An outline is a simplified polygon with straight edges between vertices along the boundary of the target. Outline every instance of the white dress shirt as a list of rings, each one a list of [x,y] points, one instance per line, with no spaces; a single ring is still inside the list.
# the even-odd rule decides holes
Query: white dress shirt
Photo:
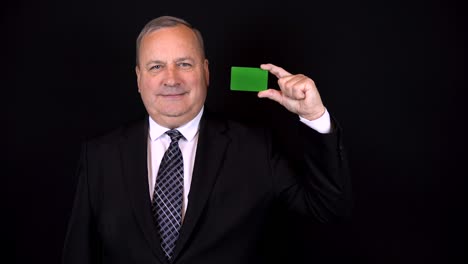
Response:
[[[181,150],[183,158],[184,174],[184,187],[182,219],[184,218],[188,203],[188,195],[190,188],[194,162],[198,139],[198,133],[200,120],[203,113],[203,107],[198,115],[193,119],[184,125],[176,129],[184,136],[179,141],[179,146]],[[163,156],[170,144],[171,140],[169,136],[164,133],[170,129],[157,124],[150,116],[149,118],[148,156],[148,168],[149,176],[148,174],[150,198],[152,199],[156,180],[158,174],[158,170]]]
[[[176,129],[184,136],[179,141],[179,146],[182,153],[184,165],[184,187],[182,219],[184,219],[185,214],[188,204],[188,195],[190,190],[193,168],[197,146],[199,126],[204,109],[203,107],[196,117],[184,125]],[[159,167],[163,156],[170,144],[171,140],[169,136],[164,132],[171,130],[158,124],[149,116],[148,158],[148,177],[150,198],[152,201],[154,189]],[[330,116],[327,109],[324,114],[318,119],[311,121],[304,118],[300,117],[300,121],[320,133],[329,133],[331,130],[331,123]]]

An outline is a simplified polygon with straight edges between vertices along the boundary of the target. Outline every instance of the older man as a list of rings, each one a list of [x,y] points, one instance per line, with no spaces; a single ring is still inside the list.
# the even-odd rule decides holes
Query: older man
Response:
[[[259,245],[275,212],[282,209],[285,214],[293,211],[322,223],[341,216],[347,204],[346,190],[348,181],[340,129],[331,119],[312,80],[301,74],[294,75],[273,64],[264,64],[259,67],[277,76],[280,90],[269,89],[258,93],[259,97],[276,101],[298,116],[299,138],[303,145],[303,161],[306,168],[305,182],[299,181],[284,156],[278,151],[267,130],[250,127],[216,117],[204,107],[209,81],[209,64],[205,56],[202,36],[199,31],[180,18],[165,16],[150,21],[142,30],[137,40],[137,61],[136,70],[138,89],[148,114],[144,120],[120,128],[105,136],[86,142],[83,147],[79,171],[80,178],[63,254],[64,263],[204,263],[262,263],[265,259]]]

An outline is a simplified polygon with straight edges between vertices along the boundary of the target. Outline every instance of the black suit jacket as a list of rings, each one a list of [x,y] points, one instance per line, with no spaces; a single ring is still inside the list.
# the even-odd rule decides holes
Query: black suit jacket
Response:
[[[205,111],[200,126],[198,143],[187,210],[173,257],[173,263],[224,263],[263,263],[269,253],[264,241],[276,211],[291,212],[307,217],[312,221],[325,222],[341,216],[347,205],[346,190],[348,186],[345,158],[341,141],[341,132],[338,126],[332,134],[319,134],[298,121],[301,142],[304,147],[303,164],[307,174],[296,178],[295,171],[277,149],[268,130],[249,128],[238,123],[217,118]],[[120,263],[131,264],[168,263],[160,247],[159,237],[152,217],[148,183],[147,159],[148,119],[121,128],[108,135],[84,143],[79,169],[79,181],[63,253],[63,263]]]

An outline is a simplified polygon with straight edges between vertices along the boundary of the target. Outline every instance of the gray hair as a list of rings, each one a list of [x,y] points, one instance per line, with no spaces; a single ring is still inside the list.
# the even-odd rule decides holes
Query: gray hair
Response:
[[[192,25],[185,20],[177,17],[169,16],[160,16],[148,22],[141,31],[136,41],[136,65],[139,66],[139,51],[142,39],[146,35],[161,28],[174,27],[178,25],[184,25],[190,28],[195,34],[199,43],[203,59],[205,56],[204,43],[203,38],[200,31],[192,26]]]

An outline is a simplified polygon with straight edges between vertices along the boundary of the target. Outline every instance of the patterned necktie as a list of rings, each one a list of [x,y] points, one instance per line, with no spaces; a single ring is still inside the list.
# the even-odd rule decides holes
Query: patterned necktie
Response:
[[[170,130],[165,133],[170,136],[171,142],[162,159],[159,169],[153,195],[152,206],[153,214],[156,220],[156,224],[161,238],[161,246],[168,259],[171,259],[179,234],[179,230],[181,225],[183,192],[183,180],[184,176],[183,169],[183,159],[181,151],[178,144],[179,139],[183,137],[179,131],[175,130]]]

